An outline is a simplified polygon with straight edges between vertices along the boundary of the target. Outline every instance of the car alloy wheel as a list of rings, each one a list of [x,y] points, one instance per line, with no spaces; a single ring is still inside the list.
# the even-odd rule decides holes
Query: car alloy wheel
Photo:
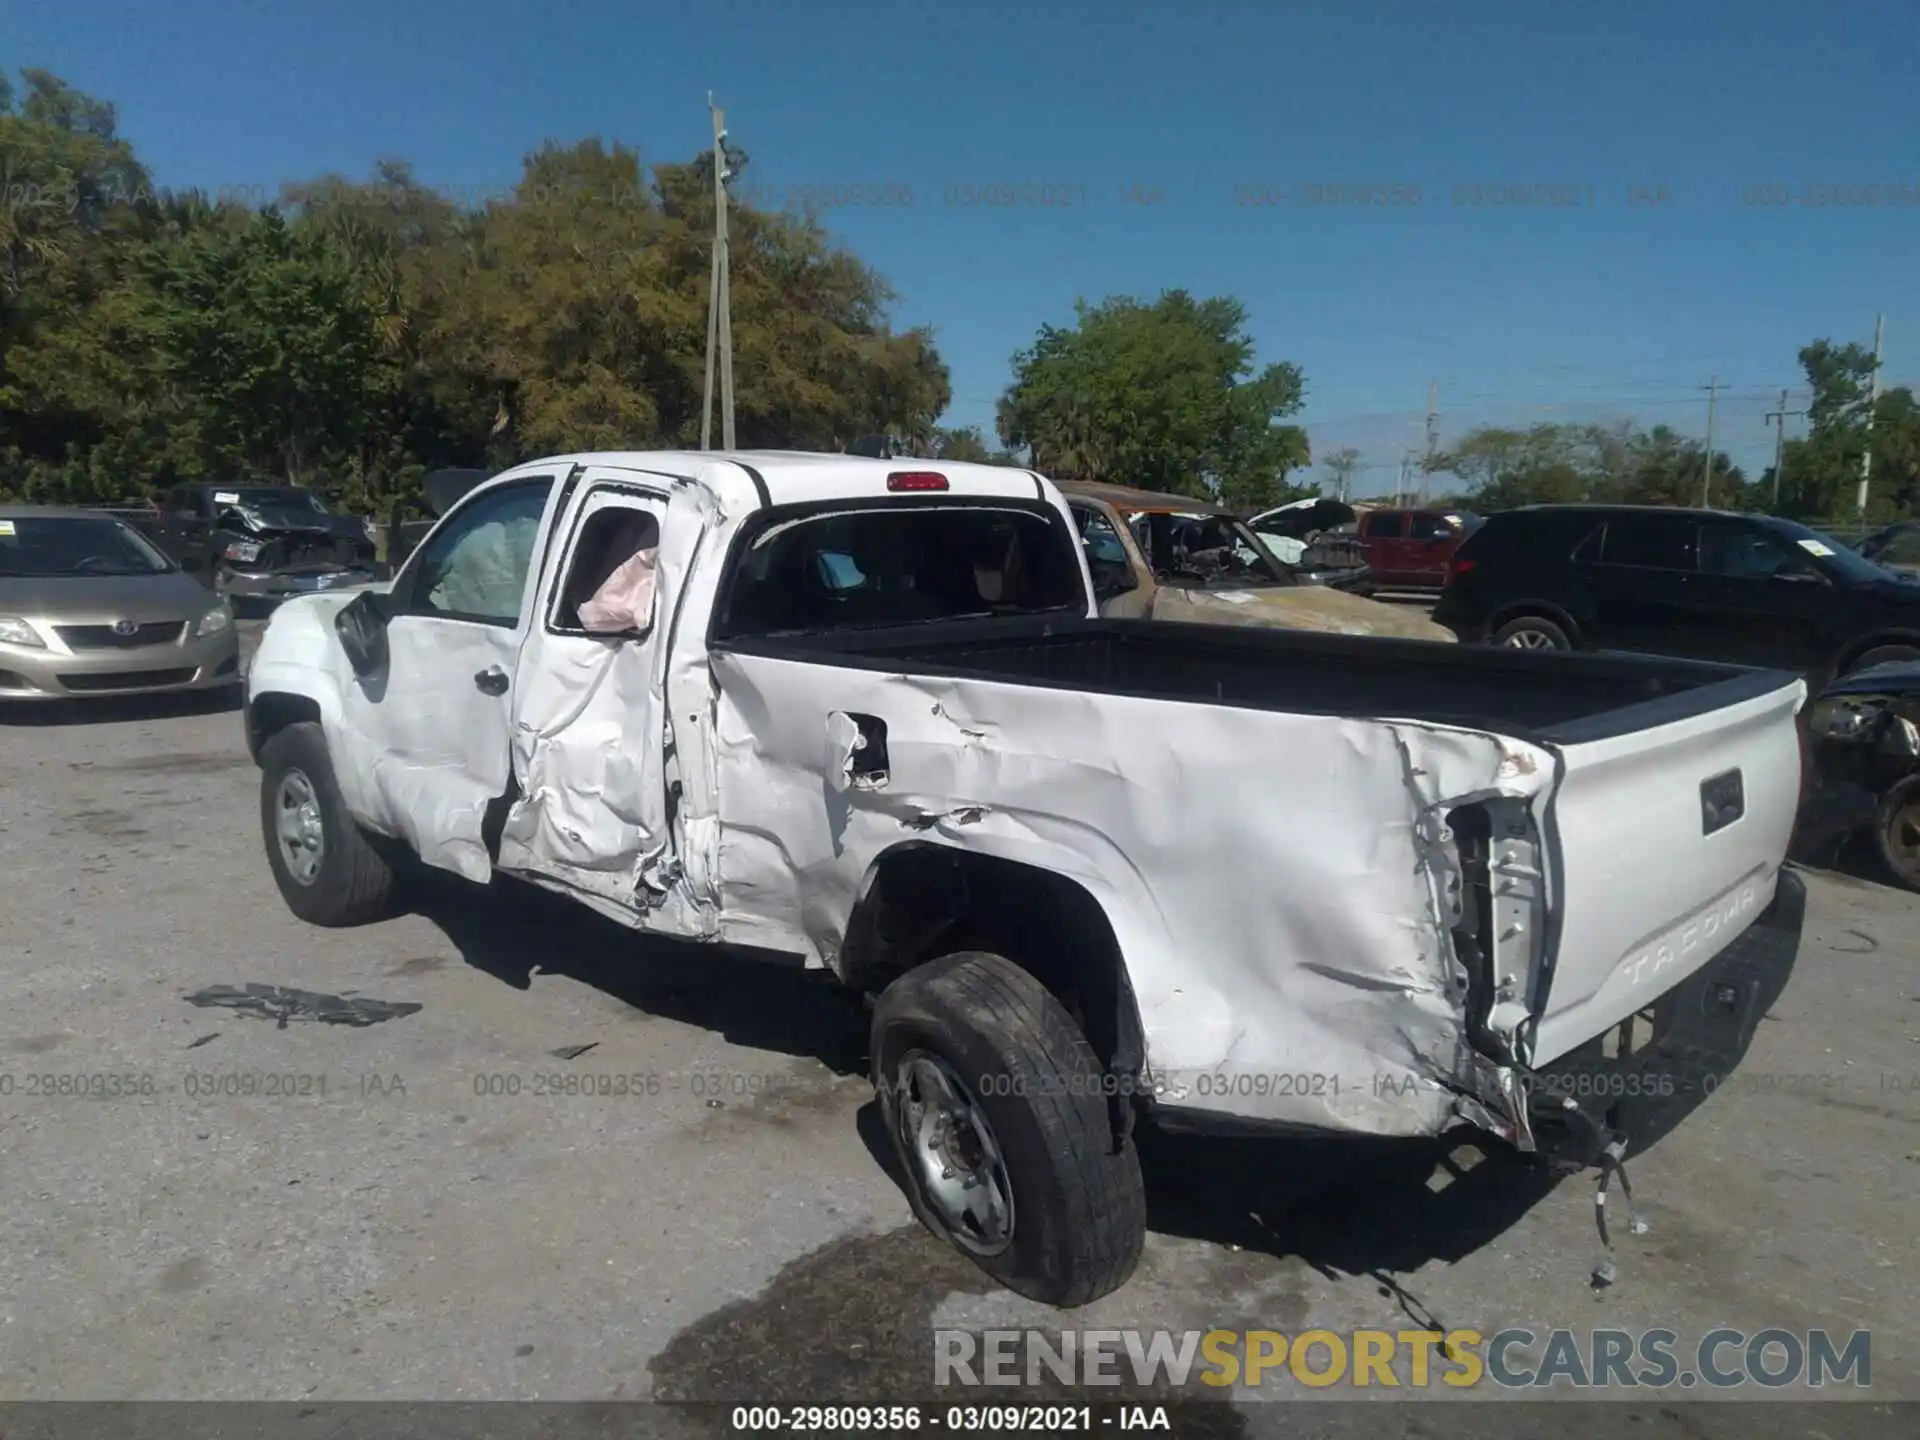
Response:
[[[1532,629],[1520,629],[1509,635],[1503,643],[1508,648],[1535,650],[1549,650],[1557,648],[1551,638],[1540,631]]]

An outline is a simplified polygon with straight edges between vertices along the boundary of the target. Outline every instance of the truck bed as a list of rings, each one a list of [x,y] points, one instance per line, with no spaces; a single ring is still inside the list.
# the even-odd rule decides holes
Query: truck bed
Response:
[[[1121,620],[989,620],[765,639],[720,647],[790,658],[816,658],[858,668],[945,675],[1055,688],[1308,714],[1389,717],[1490,729],[1549,743],[1579,743],[1664,724],[1777,690],[1798,678],[1787,674],[1666,658],[1508,650],[1267,629]]]

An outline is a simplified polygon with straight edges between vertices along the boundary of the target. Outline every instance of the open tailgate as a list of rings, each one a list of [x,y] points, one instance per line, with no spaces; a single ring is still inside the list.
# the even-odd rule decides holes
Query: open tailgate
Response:
[[[1786,674],[1746,672],[1676,700],[1633,706],[1568,728],[1554,745],[1563,765],[1550,807],[1548,868],[1556,901],[1548,947],[1553,959],[1536,1025],[1533,1064],[1546,1064],[1644,1008],[1713,958],[1770,905],[1798,806],[1802,762],[1796,716],[1807,695],[1804,682]]]

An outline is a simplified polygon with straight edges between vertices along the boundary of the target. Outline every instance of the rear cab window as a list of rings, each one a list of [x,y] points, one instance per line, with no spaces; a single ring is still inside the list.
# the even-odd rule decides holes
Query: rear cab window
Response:
[[[951,502],[899,501],[868,506],[776,507],[748,521],[734,547],[712,634],[715,641],[964,619],[1045,614],[1083,616],[1089,602],[1077,552],[1081,541],[1051,508],[1005,501]]]

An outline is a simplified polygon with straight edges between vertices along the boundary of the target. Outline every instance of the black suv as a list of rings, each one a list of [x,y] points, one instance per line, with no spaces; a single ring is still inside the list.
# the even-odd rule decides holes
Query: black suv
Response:
[[[1817,681],[1887,661],[1920,659],[1920,585],[1899,578],[1817,531],[1775,517],[1645,506],[1547,505],[1496,513],[1457,550],[1433,617],[1465,641],[1516,647],[1639,651],[1805,672]]]

